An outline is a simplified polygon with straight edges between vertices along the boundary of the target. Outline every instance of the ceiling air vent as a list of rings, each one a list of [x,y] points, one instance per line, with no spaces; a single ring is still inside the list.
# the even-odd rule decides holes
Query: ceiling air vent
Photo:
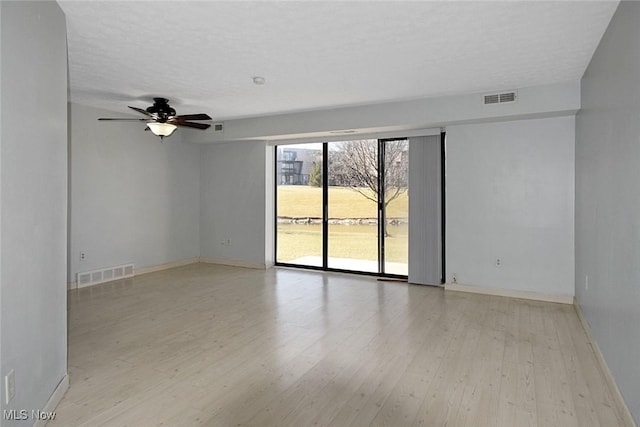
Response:
[[[484,98],[484,105],[491,105],[516,102],[517,96],[516,91],[508,91],[510,92],[497,93],[484,95],[483,100]]]
[[[485,95],[484,98],[484,103],[485,105],[492,104],[496,104],[500,102],[498,94],[493,94],[491,95]]]
[[[213,127],[214,132],[223,132],[223,123],[215,123],[214,122]]]

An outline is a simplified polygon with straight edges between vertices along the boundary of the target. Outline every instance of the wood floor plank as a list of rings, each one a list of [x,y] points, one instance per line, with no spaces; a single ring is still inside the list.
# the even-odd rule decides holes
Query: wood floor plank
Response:
[[[382,426],[408,426],[413,424],[421,404],[424,400],[431,384],[445,356],[446,351],[451,341],[453,334],[448,334],[445,324],[451,320],[440,319],[431,321],[431,327],[426,335],[424,344],[419,350],[411,363],[396,385],[390,392],[388,397],[376,415],[371,424]]]
[[[302,378],[295,386],[290,388],[281,398],[271,404],[268,410],[269,414],[267,418],[259,416],[250,421],[249,425],[270,425],[276,420],[282,421],[284,425],[300,425],[300,418],[306,419],[315,415],[316,409],[323,405],[317,403],[318,397],[329,398],[330,384],[336,383],[335,378],[338,374],[342,378],[362,361],[373,355],[379,361],[391,349],[402,347],[402,343],[410,341],[417,341],[420,334],[416,331],[415,319],[404,316],[397,312],[388,312],[389,320],[372,329],[373,334],[369,339],[365,333],[363,340],[359,339],[358,335],[362,336],[359,331],[342,345],[339,355],[329,353],[310,371],[314,376],[310,379]],[[410,304],[424,306],[427,301],[415,298]],[[326,371],[330,376],[319,379],[316,370],[320,372]],[[297,407],[294,414],[290,409],[297,402]],[[393,335],[384,332],[399,331]],[[368,326],[372,326],[376,322],[371,322]],[[410,328],[413,322],[414,328]]]
[[[500,297],[445,292],[440,288],[379,281],[368,277],[282,269],[258,270],[203,264],[196,264],[72,291],[69,295],[69,390],[58,407],[56,419],[48,425],[68,427],[121,426],[444,426],[623,426],[623,418],[613,399],[590,343],[572,307]]]
[[[470,305],[465,311],[460,313],[461,321],[456,325],[451,342],[448,348],[443,361],[439,368],[435,379],[430,386],[425,398],[419,410],[413,425],[423,426],[440,425],[447,425],[456,420],[459,412],[466,383],[466,377],[469,371],[470,362],[473,358],[473,352],[479,342],[480,337],[473,325],[483,317],[484,313],[477,305]]]

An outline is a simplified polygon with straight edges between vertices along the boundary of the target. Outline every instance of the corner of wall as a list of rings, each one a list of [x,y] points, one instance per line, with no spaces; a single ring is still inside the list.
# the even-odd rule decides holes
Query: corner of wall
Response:
[[[4,387],[1,409],[42,410],[67,372],[67,295],[66,291],[67,253],[67,97],[67,83],[66,26],[64,14],[56,2],[0,2],[2,50],[0,97],[0,106],[11,106],[0,114],[4,124],[0,128],[0,156],[10,154],[11,162],[3,162],[0,190],[2,244],[0,250],[0,306],[0,342],[1,378],[14,369],[16,394],[9,403],[5,404]],[[30,120],[31,116],[46,117],[46,120]],[[30,310],[16,301],[28,301]]]
[[[640,123],[638,117],[640,94],[640,28],[637,24],[640,19],[640,2],[621,0],[583,76],[581,83],[581,109],[576,118],[575,137],[575,288],[577,305],[586,330],[593,335],[594,350],[602,352],[601,362],[615,379],[633,417],[640,422],[640,378],[637,362],[640,357],[640,343],[637,325],[640,321],[640,296],[638,289],[640,274],[637,263],[638,246],[637,231],[640,227],[640,201],[637,196],[637,184],[640,179],[640,147],[637,143],[640,136]]]

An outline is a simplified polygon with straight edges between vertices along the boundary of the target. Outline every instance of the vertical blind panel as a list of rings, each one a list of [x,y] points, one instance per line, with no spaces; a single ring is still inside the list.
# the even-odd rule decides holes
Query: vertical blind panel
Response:
[[[438,285],[441,283],[442,265],[441,218],[441,155],[440,136],[431,136],[413,137],[409,138],[409,239],[408,282],[418,284]]]

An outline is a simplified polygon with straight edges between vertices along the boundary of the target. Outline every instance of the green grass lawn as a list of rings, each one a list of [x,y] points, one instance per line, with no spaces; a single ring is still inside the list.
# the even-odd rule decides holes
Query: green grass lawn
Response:
[[[302,218],[311,217],[322,218],[322,189],[310,186],[278,186],[278,216]],[[377,208],[376,203],[366,198],[354,190],[342,187],[329,187],[329,218],[377,218]],[[388,218],[408,218],[408,196],[406,191],[388,205],[386,214]]]
[[[329,257],[371,260],[377,260],[377,225],[355,225],[329,224]],[[285,262],[304,256],[322,256],[322,228],[320,224],[278,224],[278,261]],[[309,186],[278,186],[278,216],[282,217],[305,218],[309,217],[322,218],[322,189]],[[329,187],[329,218],[377,218],[377,204],[349,188]],[[408,245],[408,228],[406,224],[396,225],[389,225],[387,230],[390,235],[385,239],[386,261],[403,263],[407,263]],[[387,218],[408,218],[408,195],[403,193],[387,207]]]
[[[373,260],[377,260],[377,227],[368,225],[329,225],[329,257]],[[322,226],[318,224],[278,224],[278,252],[277,257],[278,261],[285,262],[304,256],[322,256]],[[389,226],[390,235],[385,239],[386,261],[403,263],[407,263],[408,247],[408,227],[405,225]]]

